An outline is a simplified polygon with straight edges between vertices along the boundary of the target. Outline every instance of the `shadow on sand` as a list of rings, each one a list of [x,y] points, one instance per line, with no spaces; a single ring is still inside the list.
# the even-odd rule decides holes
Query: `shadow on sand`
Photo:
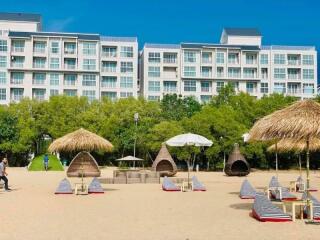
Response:
[[[252,209],[252,205],[254,204],[250,203],[239,203],[237,204],[231,204],[230,207],[237,210],[250,210]]]

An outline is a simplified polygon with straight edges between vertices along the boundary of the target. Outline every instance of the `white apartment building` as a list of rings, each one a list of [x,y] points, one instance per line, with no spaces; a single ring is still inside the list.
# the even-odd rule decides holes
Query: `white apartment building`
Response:
[[[255,29],[234,29],[226,28],[221,35],[220,44],[192,43],[181,43],[180,45],[146,44],[141,53],[141,95],[150,100],[161,99],[166,93],[174,93],[184,96],[194,96],[201,102],[209,101],[212,96],[217,95],[220,89],[228,83],[234,86],[236,92],[245,92],[257,97],[276,92],[301,98],[310,98],[316,96],[317,76],[317,53],[315,47],[299,46],[261,46],[262,37],[259,31]],[[172,53],[178,57],[173,63],[168,64],[168,57]]]
[[[51,96],[61,94],[72,96],[86,96],[90,100],[99,99],[106,96],[112,99],[132,96],[136,97],[138,92],[137,80],[138,72],[138,44],[136,38],[114,37],[103,37],[98,34],[56,33],[41,31],[41,16],[34,14],[0,14],[0,104],[7,104],[12,101],[20,101],[23,97],[27,97],[40,100],[47,100]]]

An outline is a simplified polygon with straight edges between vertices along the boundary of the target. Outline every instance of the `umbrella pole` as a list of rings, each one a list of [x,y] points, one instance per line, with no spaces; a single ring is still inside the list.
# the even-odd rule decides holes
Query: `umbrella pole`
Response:
[[[299,158],[299,169],[300,177],[302,177],[302,173],[301,160],[301,154],[300,152],[298,156]]]
[[[275,144],[275,148],[276,152],[275,150],[276,160],[276,177],[278,180],[278,154],[277,143]]]
[[[307,193],[307,206],[309,209],[309,217],[311,217],[310,214],[311,211],[310,200],[311,202],[310,197],[310,190],[309,192],[310,184],[310,171],[309,169],[310,165],[309,167],[310,163],[309,165],[310,160],[309,157],[310,159],[309,148],[309,139],[307,139],[306,144],[307,145],[306,148],[306,159],[307,163],[306,161],[307,173],[307,191],[306,189]]]

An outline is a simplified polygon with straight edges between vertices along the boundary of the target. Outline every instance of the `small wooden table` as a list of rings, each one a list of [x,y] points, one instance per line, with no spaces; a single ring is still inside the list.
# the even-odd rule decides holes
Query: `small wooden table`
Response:
[[[75,183],[75,194],[78,195],[87,195],[88,193],[88,186],[84,183]]]
[[[296,219],[296,206],[299,206],[300,212],[300,218],[302,221],[303,217],[303,211],[304,206],[306,206],[310,208],[309,217],[309,219],[313,220],[313,205],[312,201],[309,201],[309,204],[307,200],[296,200],[292,201],[288,200],[282,200],[283,206],[283,210],[286,214],[286,204],[290,203],[291,204],[292,214],[292,221],[294,222]]]
[[[290,191],[295,192],[297,189],[300,191],[298,192],[305,191],[306,187],[304,182],[290,181]],[[298,188],[298,185],[302,186],[302,189],[299,189]]]
[[[183,181],[181,187],[181,191],[185,192],[190,191],[192,191],[192,183],[187,181]]]

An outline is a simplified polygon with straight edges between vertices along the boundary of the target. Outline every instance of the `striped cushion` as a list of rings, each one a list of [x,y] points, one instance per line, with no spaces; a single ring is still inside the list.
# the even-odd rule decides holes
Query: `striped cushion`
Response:
[[[240,191],[240,195],[239,195],[241,199],[254,199],[256,194],[256,191],[255,190],[247,179],[245,179],[242,184],[241,187]]]
[[[271,194],[274,199],[280,200],[295,200],[297,199],[296,196],[295,196],[289,192],[288,188],[282,187],[278,181],[278,179],[274,176],[270,179],[269,188],[281,188],[282,198],[280,199],[280,192],[276,190],[271,190]]]
[[[180,188],[173,183],[168,177],[164,177],[162,187],[164,191],[180,191]]]
[[[194,176],[192,177],[193,191],[206,191],[206,189],[204,185],[198,180],[196,176]]]

